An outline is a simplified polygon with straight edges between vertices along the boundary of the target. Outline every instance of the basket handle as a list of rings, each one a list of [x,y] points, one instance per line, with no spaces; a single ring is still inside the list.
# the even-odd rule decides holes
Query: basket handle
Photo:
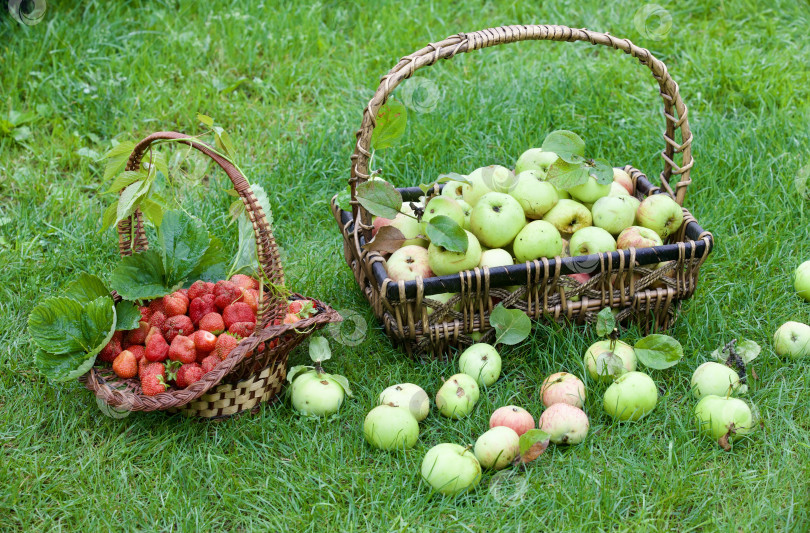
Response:
[[[207,144],[194,140],[187,135],[176,132],[157,132],[148,136],[135,145],[126,165],[126,170],[133,171],[138,170],[142,159],[152,143],[159,140],[177,140],[198,150],[209,157],[223,169],[233,184],[236,191],[245,204],[246,212],[253,226],[260,268],[272,285],[284,285],[284,276],[278,249],[270,225],[247,180],[234,165],[219,155]],[[117,226],[119,242],[119,252],[121,256],[130,255],[134,252],[146,251],[148,243],[140,209],[136,209],[131,216],[119,222]],[[271,320],[283,315],[280,309],[280,297],[274,293],[269,299],[265,291],[265,296],[259,304],[257,323],[265,325]]]
[[[650,69],[659,86],[664,105],[666,128],[664,133],[665,147],[661,154],[664,161],[664,169],[660,176],[663,187],[682,206],[690,182],[690,171],[694,163],[691,152],[692,137],[687,118],[687,109],[680,96],[678,85],[670,76],[664,63],[657,59],[646,49],[636,46],[626,39],[618,39],[608,34],[556,25],[512,25],[453,35],[437,43],[433,43],[401,59],[395,67],[382,77],[378,89],[364,110],[361,128],[356,134],[357,140],[352,160],[350,184],[354,219],[357,220],[357,211],[361,213],[361,225],[365,231],[371,222],[369,213],[356,202],[356,185],[369,179],[370,139],[375,126],[377,113],[394,89],[405,79],[410,78],[417,69],[435,64],[439,59],[449,59],[455,55],[496,45],[529,40],[582,41],[608,46],[625,52],[636,58]],[[679,176],[674,191],[670,183],[673,174]],[[681,129],[681,143],[675,140],[675,129]],[[679,166],[674,156],[679,153],[683,155]]]

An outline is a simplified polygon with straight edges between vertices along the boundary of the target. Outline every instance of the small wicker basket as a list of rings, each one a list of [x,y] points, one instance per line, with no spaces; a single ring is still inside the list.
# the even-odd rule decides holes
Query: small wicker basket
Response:
[[[243,339],[224,361],[186,389],[172,390],[152,396],[143,395],[138,378],[126,379],[120,378],[108,367],[96,366],[79,379],[102,401],[114,409],[136,411],[165,410],[203,418],[220,418],[257,410],[261,403],[274,401],[281,391],[286,377],[288,354],[308,335],[329,323],[341,321],[340,315],[324,303],[313,300],[317,313],[292,325],[282,324],[287,307],[287,299],[267,287],[258,306],[257,327],[253,335]],[[254,229],[260,267],[266,279],[276,287],[284,285],[284,276],[277,247],[269,224],[246,179],[232,164],[215,153],[209,146],[176,132],[158,132],[147,137],[136,145],[128,161],[126,170],[137,170],[151,143],[164,139],[178,139],[213,159],[227,174],[243,202]],[[119,252],[122,256],[147,250],[148,244],[141,211],[137,210],[132,215],[118,224]],[[305,297],[294,293],[291,298],[300,299]],[[113,298],[117,301],[121,298],[113,292]]]
[[[544,259],[506,267],[478,268],[453,275],[396,282],[387,276],[383,255],[362,248],[371,239],[372,215],[356,201],[356,186],[369,179],[370,142],[378,111],[399,83],[413,75],[416,70],[459,54],[497,45],[528,40],[583,41],[606,46],[628,53],[650,69],[660,88],[666,122],[663,172],[659,175],[663,190],[651,183],[640,171],[630,166],[624,167],[633,180],[635,197],[642,199],[651,194],[669,194],[682,206],[690,180],[692,135],[687,121],[687,109],[679,95],[678,85],[670,76],[665,65],[647,50],[610,35],[562,26],[524,25],[495,28],[451,36],[405,57],[384,77],[365,110],[352,161],[350,180],[352,213],[344,211],[337,206],[337,196],[332,199],[332,212],[343,234],[345,259],[387,334],[411,355],[432,358],[447,356],[451,347],[463,347],[474,342],[472,334],[480,334],[479,340],[492,339],[489,316],[496,303],[523,310],[534,320],[543,317],[556,321],[592,322],[604,306],[618,310],[617,319],[625,323],[635,321],[646,331],[667,329],[674,323],[676,310],[695,291],[700,267],[714,246],[713,235],[703,230],[686,208],[681,229],[661,246],[576,257]],[[419,188],[399,189],[405,201],[415,201],[424,194]],[[566,275],[589,272],[592,276],[584,285]],[[430,299],[433,295],[450,292],[458,293],[445,303]],[[438,194],[441,187],[435,187],[431,194]]]

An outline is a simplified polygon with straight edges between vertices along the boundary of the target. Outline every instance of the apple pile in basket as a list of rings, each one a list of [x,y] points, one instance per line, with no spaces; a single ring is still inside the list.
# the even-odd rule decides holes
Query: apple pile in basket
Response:
[[[603,161],[586,158],[584,141],[572,131],[556,131],[547,136],[541,148],[528,149],[516,162],[514,172],[502,166],[494,165],[477,169],[468,175],[451,174],[440,177],[437,183],[445,183],[440,194],[404,205],[398,191],[382,179],[374,178],[357,186],[357,199],[374,216],[373,239],[366,247],[390,255],[386,261],[389,278],[397,281],[448,275],[479,267],[506,266],[542,258],[580,256],[626,249],[657,246],[678,230],[683,222],[683,209],[669,196],[662,194],[651,195],[642,201],[633,196],[633,182],[626,172]],[[572,278],[586,282],[589,274],[574,274]],[[421,185],[426,194],[433,186]]]

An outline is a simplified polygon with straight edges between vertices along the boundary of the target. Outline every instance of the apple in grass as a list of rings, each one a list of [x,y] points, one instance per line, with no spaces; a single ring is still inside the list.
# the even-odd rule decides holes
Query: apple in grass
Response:
[[[586,393],[584,383],[575,375],[565,372],[557,372],[549,376],[542,382],[541,387],[542,401],[545,407],[558,403],[565,403],[578,408],[582,408],[586,397]]]
[[[519,202],[506,193],[490,192],[482,196],[473,208],[470,219],[470,229],[482,244],[490,248],[500,248],[512,242],[517,234],[526,224],[525,215]]]
[[[695,405],[695,416],[699,432],[717,441],[725,436],[729,440],[742,437],[753,432],[757,424],[757,417],[749,405],[743,400],[736,398],[727,398],[714,395],[706,395]],[[727,447],[727,443],[722,446]]]
[[[609,232],[599,227],[592,226],[580,229],[573,234],[569,242],[569,251],[572,257],[586,255],[616,251],[617,249],[615,240]]]
[[[460,373],[452,376],[444,383],[437,393],[435,402],[440,414],[448,418],[459,419],[469,415],[480,396],[478,384],[474,378],[464,373]]]
[[[451,251],[444,247],[431,243],[427,251],[429,269],[437,276],[448,275],[475,268],[479,263],[482,253],[481,246],[475,235],[470,232],[465,230],[468,240],[467,252],[457,252]]]
[[[534,219],[541,219],[558,202],[559,198],[556,187],[545,180],[545,175],[535,170],[530,170],[519,173],[516,177],[517,182],[514,188],[509,191],[509,194],[519,202],[527,218]]]
[[[603,382],[609,382],[622,373],[635,371],[637,364],[637,359],[633,347],[619,340],[616,343],[612,352],[610,346],[611,340],[601,340],[590,346],[584,355],[584,362],[589,375],[592,379]]]
[[[407,281],[416,279],[417,277],[428,278],[433,276],[429,262],[429,251],[423,247],[415,245],[409,245],[401,248],[392,253],[386,262],[386,266],[389,277],[395,281]]]
[[[421,421],[425,419],[429,413],[430,408],[428,395],[422,388],[415,384],[411,383],[402,383],[387,388],[379,395],[379,404],[407,409],[417,421]]]
[[[535,427],[535,422],[531,414],[523,408],[512,405],[508,405],[496,409],[491,416],[489,424],[491,429],[498,426],[503,426],[511,428],[520,436]]]
[[[474,489],[480,481],[481,475],[481,465],[470,448],[451,443],[443,443],[435,446],[427,452],[422,462],[420,471],[422,479],[435,491],[447,496],[454,496]]]
[[[492,165],[474,170],[467,178],[470,183],[470,188],[463,192],[463,200],[473,207],[475,207],[479,200],[486,194],[492,192],[506,192],[512,188],[515,184],[515,175],[508,169],[499,165]]]
[[[483,433],[476,441],[474,448],[474,453],[480,464],[483,468],[495,470],[500,470],[510,465],[519,454],[519,443],[520,437],[513,429],[503,426],[497,426]]]
[[[364,421],[364,435],[368,443],[382,450],[411,449],[417,442],[419,429],[418,423],[409,410],[387,405],[379,405],[371,410],[367,415]]]
[[[465,218],[462,207],[452,198],[445,196],[436,196],[429,200],[425,208],[421,221],[421,230],[423,235],[426,235],[425,230],[426,224],[433,218],[441,215],[446,216],[460,226],[463,226]]]
[[[428,241],[420,236],[424,235],[420,224],[416,219],[401,213],[393,219],[388,219],[381,217],[376,217],[373,223],[374,227],[372,231],[372,235],[376,235],[380,228],[384,226],[390,226],[396,228],[402,233],[406,240],[404,241],[403,246],[416,245],[424,247],[428,247]]]
[[[592,204],[600,198],[607,196],[610,192],[611,188],[610,184],[601,184],[597,182],[596,178],[591,175],[586,183],[567,189],[571,197],[584,203],[588,203]]]
[[[500,375],[502,363],[501,357],[495,348],[488,344],[484,343],[476,343],[464,350],[459,359],[459,369],[464,373],[474,378],[480,386],[489,386],[495,383]]]
[[[622,231],[618,236],[617,241],[617,249],[644,248],[664,245],[661,238],[654,230],[640,226],[632,226]]]
[[[634,225],[637,210],[640,204],[639,200],[631,196],[620,196],[614,197],[608,196],[599,199],[594,204],[592,210],[593,225],[607,231],[612,235],[617,236],[624,230]]]
[[[520,263],[544,257],[555,257],[561,255],[563,250],[563,244],[561,235],[554,225],[544,220],[535,220],[526,225],[516,236],[513,243],[513,248],[516,260]]]
[[[468,183],[452,180],[446,183],[442,189],[441,195],[449,197],[457,201],[463,199],[464,192],[472,186]]]
[[[545,178],[549,168],[558,158],[557,154],[549,151],[545,151],[541,148],[532,148],[525,151],[518,159],[515,166],[515,173],[519,174],[523,172],[531,170],[536,171]]]
[[[739,375],[736,371],[724,364],[710,361],[702,364],[694,372],[690,382],[692,394],[699,399],[709,395],[726,396],[731,394],[739,389],[741,384]]]
[[[657,405],[658,391],[654,381],[645,373],[633,371],[619,376],[608,388],[605,392],[603,402],[606,413],[615,419],[623,421],[636,421],[649,414]]]
[[[639,225],[653,230],[664,240],[668,237],[676,232],[681,227],[683,220],[683,211],[680,205],[668,195],[662,193],[660,194],[654,194],[644,199],[637,210],[636,219]]]
[[[810,259],[801,264],[794,273],[794,286],[798,295],[809,302],[810,302]]]
[[[592,225],[592,216],[590,211],[583,205],[576,201],[568,199],[560,199],[554,207],[545,214],[543,220],[552,224],[562,234],[571,234],[581,229]]]
[[[632,196],[634,188],[633,181],[629,174],[623,169],[619,168],[613,168],[613,182],[621,186],[627,193]]]
[[[582,442],[587,435],[589,428],[589,421],[587,416],[580,408],[564,403],[555,403],[548,407],[542,414],[538,422],[538,428],[544,431],[550,435],[550,442],[557,444],[577,444]]]
[[[791,358],[797,359],[810,357],[810,326],[805,324],[793,321],[788,321],[775,331],[774,340],[774,348],[777,355],[784,356],[786,355]]]

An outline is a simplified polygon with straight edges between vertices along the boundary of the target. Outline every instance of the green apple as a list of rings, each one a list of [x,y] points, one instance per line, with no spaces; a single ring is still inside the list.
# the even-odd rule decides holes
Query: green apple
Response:
[[[611,188],[610,184],[599,184],[593,176],[589,176],[588,181],[585,183],[568,189],[568,191],[573,198],[584,203],[594,203],[600,198],[607,196],[610,192]]]
[[[515,173],[518,174],[529,170],[539,171],[545,179],[549,168],[558,158],[556,154],[552,152],[543,151],[542,148],[531,148],[523,153],[518,159],[515,166]]]
[[[731,394],[740,388],[740,378],[737,372],[724,364],[716,362],[706,362],[699,366],[694,372],[690,382],[692,392],[696,398],[700,399],[708,395],[726,396]]]
[[[480,386],[489,386],[495,383],[499,377],[502,363],[500,355],[495,348],[488,344],[484,343],[477,343],[467,348],[461,355],[459,361],[459,369],[464,373],[474,378]]]
[[[508,192],[515,184],[515,176],[510,170],[502,166],[495,165],[475,169],[467,178],[470,183],[470,188],[463,192],[463,200],[474,208],[482,196],[490,192]]]
[[[425,419],[429,413],[430,408],[428,395],[422,388],[415,384],[411,383],[402,383],[387,388],[379,395],[379,404],[407,409],[417,421],[421,421]]]
[[[810,302],[810,259],[800,265],[795,272],[794,277],[794,287],[799,296]]]
[[[409,410],[387,405],[379,405],[371,410],[367,415],[364,422],[364,435],[368,443],[382,450],[411,449],[417,441],[419,429],[417,421]]]
[[[523,209],[525,216],[531,219],[541,219],[559,200],[556,187],[545,180],[545,176],[538,171],[534,170],[529,170],[520,173],[516,177],[517,182],[514,188],[509,191],[509,194],[517,200]]]
[[[425,230],[426,224],[433,218],[440,215],[447,216],[459,225],[463,227],[465,218],[462,207],[452,198],[445,196],[436,196],[429,200],[422,217],[421,224],[422,234],[426,235]]]
[[[437,393],[436,398],[436,405],[442,415],[449,418],[458,419],[462,418],[470,414],[476,402],[478,401],[480,393],[478,385],[474,378],[464,373],[460,373],[452,376],[444,383]]]
[[[573,234],[569,242],[569,251],[573,257],[577,256],[616,251],[616,242],[612,235],[607,231],[598,227],[592,226],[580,229]]]
[[[608,195],[610,197],[627,196],[631,196],[624,187],[614,181],[610,186],[611,187],[610,191]]]
[[[538,427],[550,435],[550,442],[557,444],[577,444],[582,442],[587,435],[589,428],[589,421],[587,416],[580,408],[564,403],[554,403],[542,413],[538,422]]]
[[[797,359],[810,357],[810,326],[800,322],[789,321],[784,324],[775,332],[774,339],[775,351],[778,355],[782,356],[786,355],[791,358]]]
[[[315,370],[311,370],[295,376],[290,389],[292,406],[297,411],[305,415],[328,416],[335,413],[342,404],[345,394],[343,386],[332,378],[331,374],[320,373]]]
[[[502,426],[497,426],[487,431],[477,439],[474,448],[474,453],[480,464],[483,468],[495,470],[500,470],[510,465],[519,454],[519,442],[520,438],[514,430],[508,427]]]
[[[541,385],[542,402],[546,408],[557,403],[565,403],[581,409],[583,407],[586,394],[584,383],[575,375],[565,372],[557,372],[547,377]]]
[[[557,203],[542,219],[552,224],[561,234],[571,234],[581,229],[592,225],[592,216],[590,211],[582,204],[573,200],[565,199],[560,199]]]
[[[463,195],[466,190],[470,189],[471,185],[463,182],[451,180],[446,183],[442,189],[441,195],[449,197],[457,201],[463,199]]]
[[[521,263],[543,257],[552,258],[561,255],[563,250],[562,238],[559,231],[550,223],[544,220],[535,220],[526,225],[517,235],[514,240],[513,248],[517,262]]]
[[[623,421],[636,421],[650,413],[656,405],[658,396],[658,390],[653,380],[647,375],[641,372],[632,371],[619,376],[608,388],[605,392],[603,402],[606,413],[616,419]]]
[[[435,446],[426,453],[421,465],[421,476],[435,491],[447,496],[455,496],[464,492],[470,491],[476,487],[481,477],[481,467],[472,450],[456,444],[448,443],[443,443]]]
[[[556,192],[558,197],[558,199],[571,199],[571,195],[566,190],[555,187]]]
[[[613,171],[614,181],[612,182],[621,186],[625,190],[627,194],[632,195],[634,190],[633,180],[628,173],[624,170],[620,168],[614,168]]]
[[[417,277],[428,278],[433,276],[429,263],[429,251],[423,247],[416,245],[409,245],[401,248],[392,253],[386,262],[386,266],[389,277],[395,281],[407,281],[416,279]]]
[[[427,251],[429,268],[435,275],[440,276],[457,273],[466,270],[474,269],[479,263],[482,252],[480,244],[475,235],[470,232],[465,230],[468,240],[468,247],[465,253],[451,251],[441,246],[431,243]]]
[[[635,220],[636,212],[640,204],[639,200],[630,196],[622,196],[614,197],[609,196],[598,199],[594,204],[592,210],[593,225],[607,231],[612,235],[617,236],[624,230],[632,226]]]
[[[422,228],[420,224],[416,219],[401,213],[393,219],[388,219],[381,217],[376,217],[373,223],[374,227],[372,231],[372,235],[376,235],[380,228],[384,226],[390,226],[399,230],[407,240],[403,242],[403,246],[416,245],[424,247],[428,247],[428,241],[423,238]]]
[[[706,395],[695,405],[695,417],[700,432],[716,441],[727,435],[729,439],[739,438],[751,433],[757,425],[757,418],[749,405],[744,401],[738,398],[728,398],[711,395]]]
[[[445,304],[454,296],[458,293],[440,293],[435,295],[426,295],[425,297],[436,301]],[[460,301],[450,308],[457,311],[461,309],[461,303]],[[426,312],[430,316],[437,310],[433,308],[428,307]]]
[[[660,194],[654,194],[644,199],[641,203],[637,211],[636,219],[641,226],[654,230],[663,240],[676,232],[681,227],[683,220],[683,209],[671,197],[662,193]]]
[[[509,252],[500,248],[494,248],[482,252],[481,259],[478,266],[482,268],[485,267],[491,268],[499,266],[508,266],[514,264],[513,258]]]
[[[472,211],[472,207],[468,203],[463,200],[457,200],[458,205],[462,208],[462,211],[464,215],[464,221],[462,227],[463,229],[468,230],[470,229],[470,218]]]
[[[584,355],[584,362],[589,375],[594,380],[605,382],[613,381],[621,373],[635,371],[637,364],[637,359],[633,346],[617,340],[612,354],[610,348],[611,340],[601,340],[590,346]]]
[[[474,206],[470,219],[470,227],[472,231],[482,244],[490,248],[499,248],[511,243],[519,232],[525,225],[526,221],[524,213],[520,203],[508,194],[496,192],[491,192],[482,196]]]
[[[620,233],[617,239],[617,249],[642,248],[660,246],[664,244],[661,238],[654,230],[640,226],[631,226]]]

